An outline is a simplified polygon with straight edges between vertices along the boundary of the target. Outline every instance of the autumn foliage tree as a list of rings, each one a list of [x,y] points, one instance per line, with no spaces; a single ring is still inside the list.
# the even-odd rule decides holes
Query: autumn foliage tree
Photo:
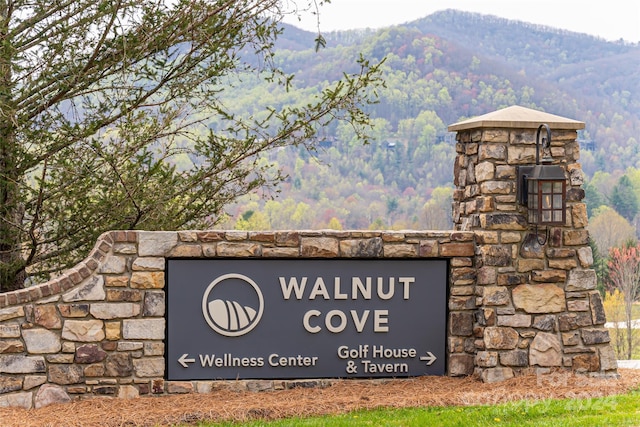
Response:
[[[634,348],[632,314],[633,305],[639,294],[640,288],[640,244],[636,244],[626,245],[622,247],[614,247],[610,249],[609,254],[608,268],[609,272],[608,278],[611,291],[617,290],[621,293],[624,303],[624,320],[626,327],[626,358],[631,359]]]
[[[277,185],[283,177],[279,171],[257,160],[259,153],[293,144],[314,148],[316,131],[334,120],[346,120],[363,137],[369,122],[362,108],[375,98],[373,88],[380,83],[377,66],[357,57],[343,78],[319,89],[316,96],[301,105],[264,106],[253,115],[239,114],[228,108],[221,96],[244,78],[260,78],[287,91],[296,81],[274,64],[274,41],[281,31],[279,24],[289,8],[318,6],[322,0],[283,1],[279,0],[75,0],[48,1],[0,0],[0,292],[20,288],[28,277],[44,278],[78,262],[90,249],[98,235],[108,229],[175,229],[212,226],[230,202],[260,187]]]
[[[635,238],[636,232],[635,228],[626,219],[613,209],[607,206],[601,206],[594,210],[594,214],[590,219],[588,227],[590,235],[599,249],[600,253],[605,254],[609,251],[609,248],[623,245],[627,241]]]

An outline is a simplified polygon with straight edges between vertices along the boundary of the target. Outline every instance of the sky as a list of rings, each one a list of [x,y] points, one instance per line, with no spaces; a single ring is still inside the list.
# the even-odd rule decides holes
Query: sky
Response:
[[[330,4],[320,6],[320,31],[325,31],[367,28],[377,28],[409,22],[429,15],[437,11],[448,9],[454,9],[485,14],[597,36],[609,41],[616,41],[622,38],[627,42],[640,43],[640,1],[636,0],[331,0]],[[317,31],[317,24],[313,15],[306,13],[302,21],[292,17],[284,20],[301,28],[312,31]],[[299,0],[298,5],[307,2]]]

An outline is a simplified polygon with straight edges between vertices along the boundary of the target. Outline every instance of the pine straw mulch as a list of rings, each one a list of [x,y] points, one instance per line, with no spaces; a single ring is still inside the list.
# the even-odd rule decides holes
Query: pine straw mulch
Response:
[[[114,427],[195,425],[203,421],[243,421],[259,419],[267,420],[300,416],[302,417],[343,413],[360,409],[441,406],[459,406],[502,403],[507,401],[573,398],[588,398],[614,395],[640,389],[640,370],[619,369],[619,379],[598,379],[562,372],[555,372],[544,375],[526,375],[498,383],[486,384],[474,378],[424,377],[400,380],[347,380],[337,381],[327,387],[305,388],[260,392],[217,390],[207,394],[193,394],[156,397],[142,397],[128,400],[113,398],[93,398],[28,410],[15,408],[0,408],[0,426],[33,427]]]

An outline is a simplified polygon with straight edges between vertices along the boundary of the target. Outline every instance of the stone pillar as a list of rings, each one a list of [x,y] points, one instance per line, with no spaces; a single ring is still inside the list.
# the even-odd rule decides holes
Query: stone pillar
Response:
[[[615,375],[617,367],[615,355],[609,343],[608,331],[604,328],[605,318],[601,297],[596,289],[596,274],[592,267],[593,259],[588,239],[586,206],[584,202],[583,177],[579,160],[578,129],[584,128],[584,123],[521,107],[515,106],[451,125],[448,130],[457,132],[457,156],[454,167],[455,186],[453,212],[456,231],[474,231],[477,244],[475,257],[477,265],[475,335],[475,369],[484,381],[491,382],[510,378],[533,368],[560,368],[579,373]],[[517,165],[535,165],[537,127],[544,123],[548,124],[552,130],[551,153],[553,163],[564,167],[567,183],[567,212],[565,225],[550,227],[548,240],[543,246],[531,239],[533,230],[527,222],[526,208],[517,202]]]

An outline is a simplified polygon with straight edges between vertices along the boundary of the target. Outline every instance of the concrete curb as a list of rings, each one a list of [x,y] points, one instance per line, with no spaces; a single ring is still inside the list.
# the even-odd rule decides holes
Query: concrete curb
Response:
[[[640,360],[619,360],[617,361],[618,365],[618,368],[635,369],[640,369]]]

